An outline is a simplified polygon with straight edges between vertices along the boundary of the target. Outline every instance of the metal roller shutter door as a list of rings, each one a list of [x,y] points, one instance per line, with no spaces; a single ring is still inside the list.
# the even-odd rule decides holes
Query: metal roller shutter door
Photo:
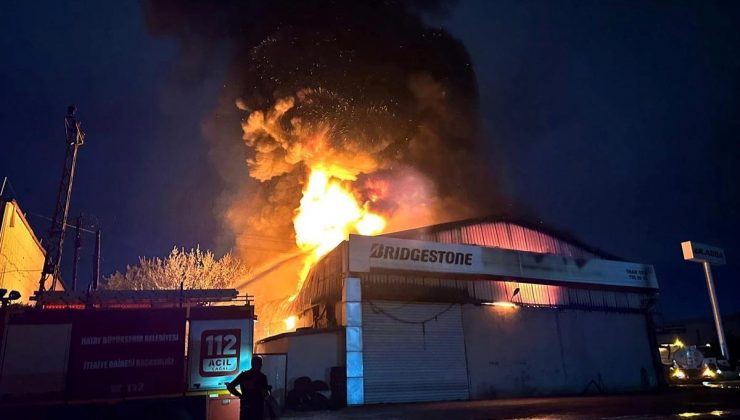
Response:
[[[363,302],[363,328],[365,403],[407,402],[469,399],[468,380],[461,312],[461,306],[456,304],[383,302]]]

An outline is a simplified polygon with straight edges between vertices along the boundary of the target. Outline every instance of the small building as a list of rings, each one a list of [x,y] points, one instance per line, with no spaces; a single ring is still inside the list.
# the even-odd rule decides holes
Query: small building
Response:
[[[45,251],[40,242],[34,233],[15,199],[2,202],[2,210],[0,222],[0,288],[8,290],[16,290],[22,294],[18,303],[30,304],[29,299],[38,288],[39,282],[45,259]]]
[[[352,235],[314,266],[288,313],[298,317],[296,332],[269,337],[256,343],[256,353],[287,353],[287,383],[303,375],[334,383],[330,368],[344,365],[347,402],[351,405],[381,403],[481,399],[504,397],[650,390],[658,385],[660,365],[651,314],[659,288],[652,265],[622,261],[560,233],[520,221],[488,218],[449,223],[373,237]]]

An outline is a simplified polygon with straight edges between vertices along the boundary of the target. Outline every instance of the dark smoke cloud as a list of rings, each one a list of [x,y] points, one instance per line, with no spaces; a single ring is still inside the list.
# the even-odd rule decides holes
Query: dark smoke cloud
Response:
[[[226,218],[239,249],[253,262],[288,247],[285,243],[254,240],[262,236],[292,240],[292,213],[299,201],[305,165],[311,154],[305,150],[305,133],[323,132],[339,160],[358,155],[357,183],[367,183],[369,192],[377,182],[400,180],[397,185],[383,187],[392,194],[374,205],[382,211],[413,210],[416,204],[430,214],[430,220],[403,217],[411,224],[491,213],[500,201],[499,190],[490,175],[496,171],[490,156],[482,156],[476,79],[471,60],[463,45],[443,29],[430,27],[421,19],[423,14],[445,13],[454,1],[348,1],[344,0],[202,1],[150,1],[146,4],[148,25],[153,34],[178,38],[182,49],[183,73],[195,80],[210,67],[208,51],[228,48],[230,60],[221,100],[203,126],[206,137],[213,143],[212,156],[229,187],[224,202]],[[266,118],[281,100],[291,100],[291,106],[275,119],[273,126],[242,134],[239,123],[249,124],[250,118]],[[363,166],[361,156],[369,156],[375,164],[373,172]],[[237,141],[243,135],[250,148],[246,148]],[[421,198],[418,189],[430,191]]]

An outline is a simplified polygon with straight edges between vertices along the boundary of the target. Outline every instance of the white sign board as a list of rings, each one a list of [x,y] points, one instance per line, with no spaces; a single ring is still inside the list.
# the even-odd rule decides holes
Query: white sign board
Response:
[[[707,262],[716,265],[723,265],[726,263],[724,250],[721,248],[690,241],[686,241],[681,243],[684,259],[687,260],[697,262]]]
[[[379,269],[429,273],[439,273],[527,279],[569,283],[593,284],[658,289],[658,284],[652,265],[596,259],[581,260],[557,255],[526,252],[513,250],[382,237],[373,237],[350,235],[349,246],[349,271],[357,273],[369,272],[373,269]]]
[[[252,350],[252,320],[242,319],[221,319],[219,320],[191,320],[190,325],[188,358],[189,362],[188,389],[192,391],[225,389],[227,383],[242,371],[249,369],[251,364]]]

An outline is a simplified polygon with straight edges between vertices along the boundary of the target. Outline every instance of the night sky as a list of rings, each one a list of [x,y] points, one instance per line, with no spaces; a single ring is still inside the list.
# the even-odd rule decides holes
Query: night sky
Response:
[[[740,2],[557,1],[462,1],[448,17],[429,18],[463,41],[471,54],[477,75],[487,145],[505,177],[502,187],[516,203],[537,215],[544,223],[627,260],[655,264],[661,288],[661,303],[666,319],[711,315],[700,265],[681,261],[680,241],[695,240],[724,247],[730,264],[714,269],[722,312],[740,311],[738,257],[740,253],[740,168]],[[12,186],[7,193],[17,198],[38,234],[44,235],[53,206],[64,153],[62,118],[68,104],[76,103],[88,140],[80,152],[71,215],[87,214],[86,224],[103,228],[103,274],[123,269],[141,255],[164,256],[174,245],[227,251],[231,244],[223,236],[215,205],[223,186],[201,134],[201,122],[217,101],[226,68],[225,55],[213,51],[212,66],[194,78],[179,71],[178,44],[172,39],[151,36],[146,29],[143,10],[137,2],[9,2],[1,12],[0,123],[4,130],[0,160],[0,176],[8,176]],[[85,236],[83,265],[83,282],[87,281],[93,237]]]

